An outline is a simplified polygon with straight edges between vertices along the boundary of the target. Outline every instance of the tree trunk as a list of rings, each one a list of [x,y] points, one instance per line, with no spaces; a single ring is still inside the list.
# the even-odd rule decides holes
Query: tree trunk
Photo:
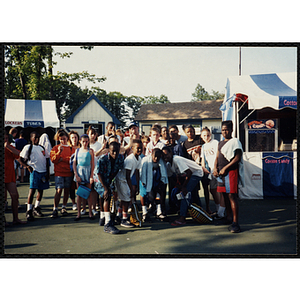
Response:
[[[20,82],[22,89],[23,98],[26,99],[27,99],[26,86],[25,79],[23,75],[22,76],[21,65],[21,60],[19,50],[19,46],[15,46],[17,55],[16,55],[18,67]]]

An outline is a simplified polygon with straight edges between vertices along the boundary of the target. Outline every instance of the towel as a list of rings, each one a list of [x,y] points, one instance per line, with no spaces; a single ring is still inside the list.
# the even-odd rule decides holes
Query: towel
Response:
[[[151,191],[153,184],[153,169],[152,156],[150,155],[145,157],[142,160],[142,166],[141,170],[140,179],[143,185],[146,186],[146,191],[149,192]],[[159,165],[161,176],[161,180],[164,184],[168,184],[168,180],[167,173],[164,161],[161,158],[159,161]]]

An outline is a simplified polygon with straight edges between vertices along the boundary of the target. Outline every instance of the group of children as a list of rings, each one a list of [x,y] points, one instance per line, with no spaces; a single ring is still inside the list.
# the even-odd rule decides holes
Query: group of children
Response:
[[[140,136],[138,125],[133,121],[129,126],[129,137],[124,137],[121,131],[116,132],[114,123],[110,122],[106,128],[106,133],[98,137],[97,132],[92,126],[80,138],[76,131],[67,132],[63,129],[58,130],[54,138],[59,144],[53,147],[50,152],[39,144],[39,135],[35,132],[30,133],[30,144],[26,145],[21,152],[12,147],[6,139],[5,146],[5,173],[9,165],[6,162],[16,159],[30,172],[30,184],[26,216],[28,221],[33,221],[35,216],[43,216],[40,204],[45,189],[49,188],[49,167],[50,163],[54,164],[55,186],[54,204],[51,218],[57,218],[59,203],[63,192],[63,200],[61,212],[62,216],[69,214],[66,208],[69,196],[72,201],[72,209],[78,211],[75,221],[79,221],[86,212],[86,202],[88,206],[89,218],[94,220],[100,210],[99,225],[104,227],[104,232],[114,234],[120,233],[116,225],[129,228],[134,226],[129,219],[129,211],[136,202],[136,196],[140,195],[143,222],[151,222],[150,214],[154,214],[160,221],[168,221],[167,215],[179,212],[179,217],[170,225],[179,226],[186,224],[186,217],[189,206],[192,202],[201,206],[199,195],[200,181],[204,188],[206,207],[208,213],[231,224],[229,231],[239,233],[237,191],[238,166],[241,161],[242,148],[238,140],[231,138],[232,128],[232,123],[222,123],[222,134],[225,140],[221,142],[212,139],[208,128],[202,129],[201,136],[195,134],[195,129],[192,125],[184,126],[185,135],[179,135],[178,127],[174,124],[168,128],[156,124],[151,128],[149,136]],[[13,182],[16,178],[10,178],[5,181],[5,187],[11,193],[14,223],[25,223],[18,219],[17,210],[18,196],[13,196],[17,187],[12,188],[8,181]],[[216,205],[216,211],[212,213],[209,204],[208,185]],[[166,192],[169,184],[169,210],[166,209]],[[38,193],[33,208],[33,199],[36,189]],[[87,194],[83,196],[78,190],[84,189]],[[228,147],[232,139],[236,145]],[[112,215],[111,206],[117,207]],[[75,192],[77,188],[77,201],[75,201]]]

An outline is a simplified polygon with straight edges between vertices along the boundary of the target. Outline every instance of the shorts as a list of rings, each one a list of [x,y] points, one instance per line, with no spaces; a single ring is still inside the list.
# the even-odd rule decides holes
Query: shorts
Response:
[[[227,175],[217,177],[217,181],[218,185],[217,188],[217,192],[231,194],[237,194],[238,192],[238,169],[234,169],[236,170],[230,170]]]
[[[132,177],[131,178],[132,185],[137,186],[136,174],[134,173]]]
[[[139,192],[141,197],[146,197],[147,193],[145,185],[144,187],[141,181],[139,183]]]
[[[40,173],[36,171],[32,171],[34,172],[30,173],[30,189],[35,189],[42,190],[49,189],[49,181],[46,180],[47,172],[42,172]]]
[[[130,196],[131,194],[130,189],[127,183],[127,181],[122,181],[116,180],[115,182],[118,194],[118,196],[121,200],[126,202],[130,202]]]
[[[73,176],[69,177],[55,176],[55,188],[58,189],[71,188],[72,183],[73,179]]]
[[[210,187],[210,190],[215,189],[217,189],[218,184],[217,181],[216,177],[214,177],[211,173],[211,179],[209,183]]]

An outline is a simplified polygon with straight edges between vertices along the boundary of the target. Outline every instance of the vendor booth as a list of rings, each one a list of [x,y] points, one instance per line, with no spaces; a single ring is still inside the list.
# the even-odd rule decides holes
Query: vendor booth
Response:
[[[19,130],[23,129],[25,133],[25,138],[29,141],[29,133],[35,130],[41,134],[45,131],[48,135],[53,147],[53,139],[56,129],[60,127],[60,123],[57,114],[56,108],[56,104],[55,100],[35,100],[13,99],[5,99],[5,127],[15,127]],[[51,164],[50,173],[53,174],[53,164]]]
[[[239,197],[242,199],[253,199],[276,198],[282,197],[289,198],[296,198],[297,194],[297,146],[296,125],[297,93],[296,89],[297,83],[296,73],[273,74],[265,74],[242,76],[232,76],[227,79],[224,101],[220,108],[222,112],[222,120],[232,120],[234,127],[233,136],[239,138],[243,146],[244,152],[243,156],[244,166],[245,186],[239,189]]]

